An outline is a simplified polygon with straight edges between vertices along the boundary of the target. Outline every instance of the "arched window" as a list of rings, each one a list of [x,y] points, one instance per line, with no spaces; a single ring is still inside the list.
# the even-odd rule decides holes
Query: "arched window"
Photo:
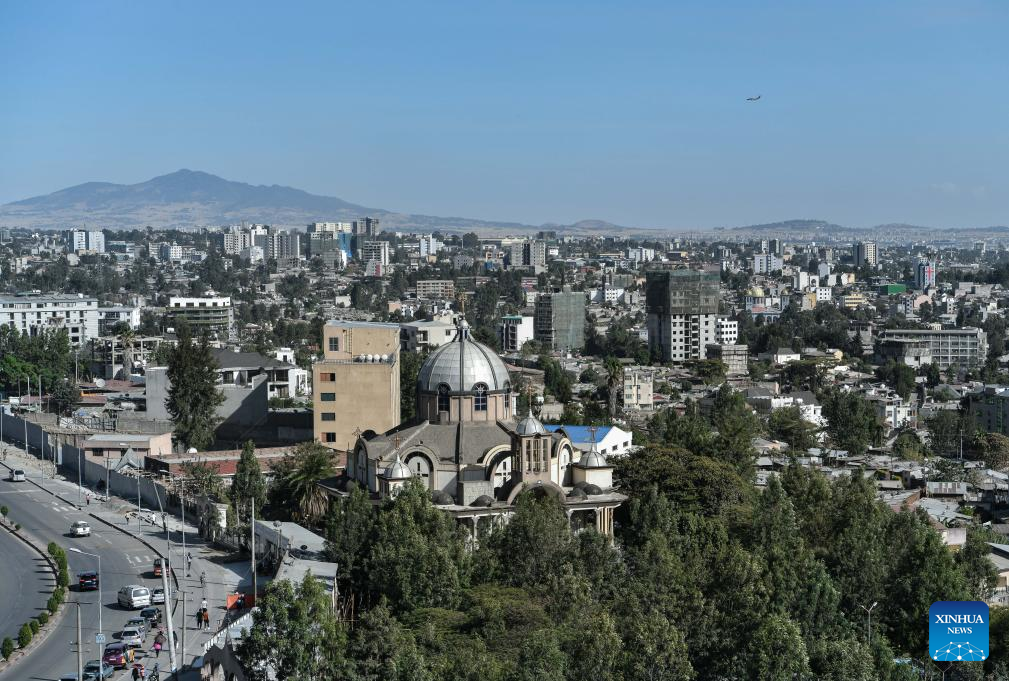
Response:
[[[430,487],[431,475],[431,464],[427,457],[422,454],[414,453],[407,456],[405,464],[409,469],[413,476],[421,478],[426,486]]]
[[[511,475],[512,465],[511,456],[506,456],[493,468],[492,478],[493,486],[495,490],[505,485]]]
[[[479,383],[474,386],[474,411],[487,411],[488,406],[487,399],[487,384]]]
[[[445,384],[440,384],[438,388],[438,412],[449,412],[450,410],[449,386]]]

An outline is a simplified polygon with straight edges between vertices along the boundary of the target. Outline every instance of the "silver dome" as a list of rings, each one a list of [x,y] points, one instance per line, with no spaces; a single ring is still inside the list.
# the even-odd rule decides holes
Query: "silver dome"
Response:
[[[454,341],[441,346],[425,361],[418,374],[417,387],[420,392],[437,393],[441,384],[447,385],[452,392],[472,392],[476,384],[484,384],[490,392],[504,390],[509,383],[509,374],[503,362],[493,350],[472,340],[469,336],[468,325],[461,323]]]
[[[515,431],[519,436],[538,435],[546,434],[546,430],[540,421],[530,414],[519,421],[516,427]]]
[[[385,469],[384,476],[385,478],[394,480],[405,479],[412,477],[412,473],[408,467],[404,464],[397,453],[395,461]]]
[[[590,452],[581,457],[579,461],[579,465],[585,468],[605,468],[609,466],[604,455],[595,450],[594,445]]]

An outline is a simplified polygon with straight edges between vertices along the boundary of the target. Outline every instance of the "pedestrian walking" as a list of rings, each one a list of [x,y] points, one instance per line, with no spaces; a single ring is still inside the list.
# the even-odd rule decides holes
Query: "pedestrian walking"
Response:
[[[86,503],[89,507],[90,503],[90,494],[87,494],[86,497]]]
[[[201,602],[201,607],[203,610],[207,610],[208,606],[208,602],[205,597]]]
[[[203,614],[203,610],[199,609],[196,613],[197,630],[202,630]]]
[[[210,625],[209,612],[207,609],[204,609],[204,615],[203,613],[204,620],[204,624],[205,628],[209,629]]]
[[[160,630],[154,640],[154,649],[156,658],[158,658],[165,642],[165,636]]]

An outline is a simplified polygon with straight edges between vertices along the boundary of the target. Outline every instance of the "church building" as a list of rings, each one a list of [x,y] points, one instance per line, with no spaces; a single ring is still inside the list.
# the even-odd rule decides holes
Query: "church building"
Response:
[[[419,372],[417,387],[417,418],[382,434],[362,432],[348,458],[345,476],[332,492],[342,494],[351,480],[367,488],[377,500],[392,495],[411,478],[420,478],[430,491],[433,503],[465,525],[475,540],[479,531],[512,514],[516,497],[524,490],[552,495],[562,502],[574,530],[593,525],[600,533],[613,536],[613,511],[627,498],[613,489],[612,467],[594,446],[586,452],[577,449],[562,428],[550,432],[531,414],[515,414],[515,398],[507,369],[494,351],[472,339],[467,322],[460,320],[454,341],[443,345],[428,357]]]

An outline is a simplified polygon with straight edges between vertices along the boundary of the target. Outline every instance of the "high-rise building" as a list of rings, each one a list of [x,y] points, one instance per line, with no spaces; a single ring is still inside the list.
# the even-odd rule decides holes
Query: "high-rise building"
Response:
[[[932,360],[939,365],[940,369],[945,369],[954,364],[963,369],[975,368],[984,364],[987,358],[988,348],[986,331],[973,327],[946,329],[885,329],[879,334],[878,343],[883,344],[889,342],[919,342],[927,345],[931,352]]]
[[[0,325],[9,326],[20,332],[34,335],[44,330],[66,329],[72,346],[80,347],[89,340],[99,336],[99,321],[98,300],[81,294],[49,295],[0,296]]]
[[[574,292],[566,285],[561,292],[540,293],[535,301],[534,337],[550,350],[558,352],[566,352],[580,349],[584,347],[586,295],[582,292]]]
[[[385,241],[364,241],[361,248],[361,259],[366,263],[372,261],[378,262],[383,266],[388,266],[390,261],[390,251],[389,242]]]
[[[345,450],[353,446],[361,432],[383,433],[400,424],[400,325],[343,321],[328,321],[323,328],[323,359],[313,365],[314,436],[316,440],[333,449]]]
[[[300,246],[300,234],[297,232],[291,232],[284,230],[277,230],[270,233],[268,241],[267,257],[288,264],[301,259]]]
[[[421,257],[426,257],[436,255],[442,246],[441,242],[438,239],[431,235],[430,235],[420,237],[419,248]]]
[[[682,361],[706,358],[706,346],[717,342],[717,321],[720,293],[720,278],[717,271],[682,269],[657,269],[646,272],[646,300],[647,322],[650,350],[664,361]]]
[[[546,243],[540,240],[526,240],[511,244],[509,252],[509,265],[514,268],[523,267],[532,268],[535,272],[540,272],[544,270],[546,265]]]
[[[348,232],[338,232],[319,231],[309,234],[308,251],[309,258],[320,257],[328,268],[345,267],[352,257],[353,249],[353,235]]]
[[[417,298],[423,300],[452,300],[455,296],[455,282],[452,280],[421,280],[416,282],[416,290]]]
[[[935,286],[937,270],[935,261],[929,260],[920,260],[917,264],[915,272],[915,280],[916,288],[920,290],[924,290]]]
[[[857,242],[853,248],[853,256],[856,267],[861,267],[865,265],[874,266],[877,264],[877,247],[875,242]]]
[[[193,329],[195,337],[205,331],[211,335],[215,335],[219,338],[229,338],[234,330],[234,320],[232,302],[230,296],[180,297],[169,297],[168,314],[176,319],[185,318]]]
[[[321,233],[345,233],[352,234],[354,230],[354,223],[350,222],[315,222],[308,224],[307,229],[308,234]]]
[[[106,250],[104,233],[100,230],[86,230],[76,229],[70,230],[67,234],[67,242],[71,250],[78,253],[88,253],[103,254]]]
[[[782,270],[784,265],[782,259],[772,253],[760,253],[754,255],[752,259],[752,269],[755,274],[769,274],[773,272]]]
[[[534,340],[534,318],[520,315],[504,315],[499,330],[499,336],[502,352],[519,352],[526,341]]]
[[[381,230],[379,224],[379,220],[371,217],[367,217],[353,221],[353,234],[358,236],[375,237]]]

